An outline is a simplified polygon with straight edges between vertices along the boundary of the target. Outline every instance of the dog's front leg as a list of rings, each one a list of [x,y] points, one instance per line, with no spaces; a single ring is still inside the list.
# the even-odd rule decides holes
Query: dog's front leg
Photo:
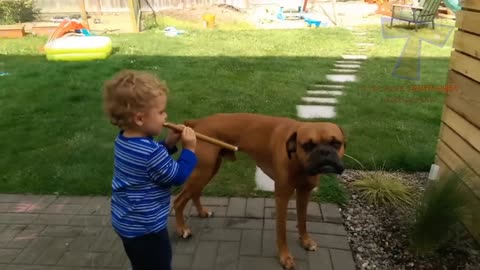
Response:
[[[306,225],[307,212],[307,208],[309,201],[312,188],[311,189],[309,186],[297,188],[296,193],[297,218],[297,226],[302,246],[306,249],[310,251],[315,251],[317,248],[317,244],[312,240],[307,232]]]
[[[286,236],[286,229],[287,211],[288,203],[289,199],[293,193],[294,187],[287,186],[283,187],[275,187],[276,215],[277,246],[281,265],[286,269],[292,269],[295,267],[294,258],[290,253],[287,245]]]

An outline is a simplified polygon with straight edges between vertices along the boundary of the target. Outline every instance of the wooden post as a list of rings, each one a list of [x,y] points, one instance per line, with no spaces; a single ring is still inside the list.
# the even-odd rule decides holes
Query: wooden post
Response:
[[[82,20],[82,22],[87,29],[90,29],[88,21],[88,17],[86,11],[85,4],[84,0],[79,0],[80,9]]]
[[[137,23],[137,18],[136,20],[137,14],[135,10],[134,0],[128,0],[130,15],[130,16],[132,27],[133,32],[139,32],[138,26]]]

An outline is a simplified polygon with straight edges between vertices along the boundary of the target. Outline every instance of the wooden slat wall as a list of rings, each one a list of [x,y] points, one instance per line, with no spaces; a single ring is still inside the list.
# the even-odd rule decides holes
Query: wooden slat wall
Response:
[[[444,177],[447,173],[463,171],[464,175],[463,181],[466,194],[472,198],[475,205],[480,205],[480,0],[464,0],[462,4],[462,10],[457,13],[456,30],[453,43],[454,49],[451,55],[447,86],[452,86],[446,97],[443,111],[436,156],[435,163],[440,166],[440,175]],[[465,224],[479,242],[480,240],[480,213],[476,213],[472,222]]]

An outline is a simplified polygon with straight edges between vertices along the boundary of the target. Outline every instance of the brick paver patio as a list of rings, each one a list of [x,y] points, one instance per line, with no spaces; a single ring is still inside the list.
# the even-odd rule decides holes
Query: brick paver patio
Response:
[[[129,264],[120,242],[110,224],[110,206],[108,197],[68,197],[49,195],[40,196],[0,194],[0,269],[10,270],[31,269],[39,270],[116,269],[129,269]],[[174,235],[174,219],[170,218],[169,226],[174,254],[173,269],[178,270],[188,269],[229,270],[265,270],[282,269],[276,256],[275,233],[275,211],[273,199],[255,198],[218,198],[206,197],[201,200],[216,213],[213,218],[205,219],[195,217],[194,207],[189,207],[187,213],[194,215],[187,218],[194,235],[188,240],[180,239]],[[296,225],[295,202],[291,201],[289,205],[287,226],[289,247],[296,260],[298,270],[354,270],[355,266],[339,211],[335,205],[310,203],[308,209],[308,230],[320,248],[314,252],[307,252],[301,248],[297,236]]]

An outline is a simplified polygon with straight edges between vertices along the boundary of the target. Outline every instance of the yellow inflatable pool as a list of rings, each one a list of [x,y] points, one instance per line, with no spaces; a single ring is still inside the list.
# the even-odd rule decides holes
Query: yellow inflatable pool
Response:
[[[53,61],[78,61],[99,60],[108,58],[112,51],[112,43],[110,38],[105,36],[79,36],[75,35],[71,36],[67,35],[49,42],[45,46],[45,50],[47,59]]]

